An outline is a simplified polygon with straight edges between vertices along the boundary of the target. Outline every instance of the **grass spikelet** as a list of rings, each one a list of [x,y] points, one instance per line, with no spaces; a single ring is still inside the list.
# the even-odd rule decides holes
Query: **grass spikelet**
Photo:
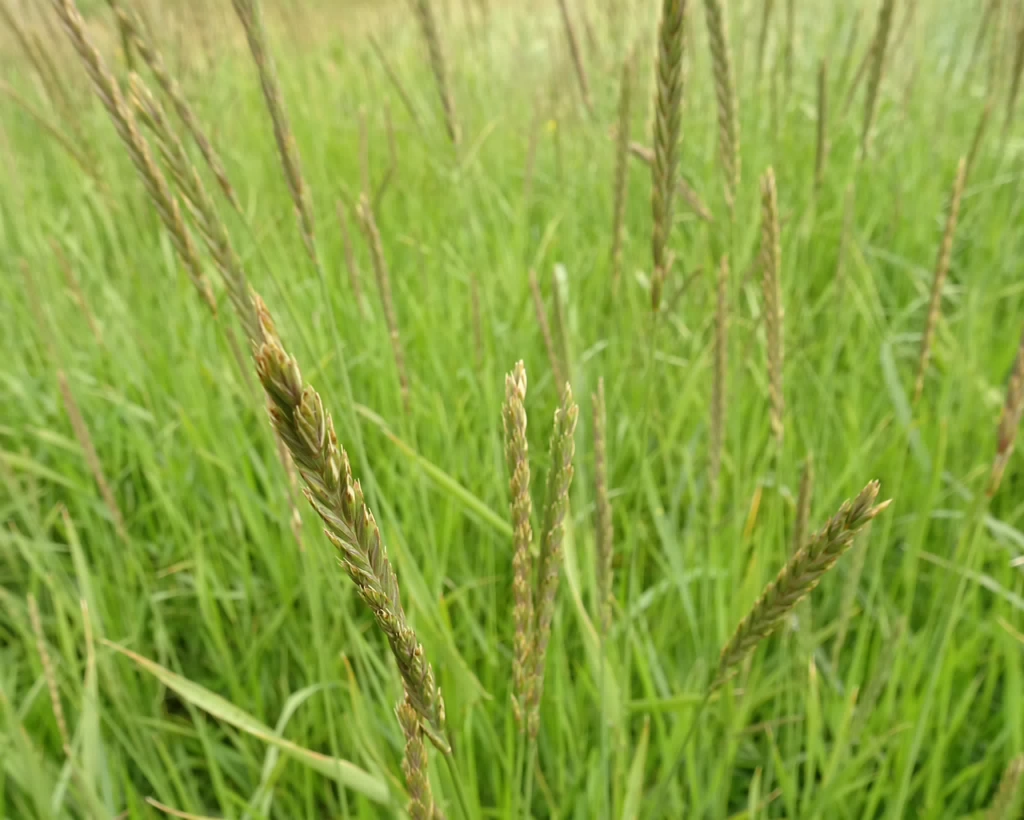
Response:
[[[783,423],[784,413],[783,372],[784,357],[783,338],[783,320],[784,314],[781,291],[781,246],[776,183],[773,170],[769,168],[761,178],[761,196],[762,202],[760,263],[762,271],[762,283],[769,377],[769,388],[771,407],[770,419],[773,434],[780,449],[783,441],[784,429]]]
[[[712,213],[700,196],[684,178],[679,177],[677,187],[678,193],[697,216],[703,220],[709,223],[714,221]],[[629,153],[649,167],[653,167],[654,161],[654,152],[649,148],[637,142],[629,142]]]
[[[622,271],[622,252],[625,226],[626,196],[628,173],[632,92],[635,64],[633,55],[629,55],[624,61],[621,74],[616,139],[615,167],[613,182],[613,218],[611,260],[612,266],[612,291],[617,293]]]
[[[1018,801],[1021,781],[1024,776],[1024,755],[1017,755],[1007,766],[1002,777],[994,799],[986,814],[986,820],[1011,820],[1015,816],[1013,811]]]
[[[717,499],[721,464],[724,445],[724,436],[726,416],[728,353],[728,283],[730,271],[728,256],[723,255],[716,275],[716,296],[713,379],[712,388],[709,445],[709,483],[713,499]]]
[[[560,385],[565,383],[564,373],[560,358],[557,351],[545,308],[543,298],[535,271],[531,269],[529,273],[529,284],[537,322],[544,342],[555,383]]]
[[[527,376],[524,364],[521,360],[506,378],[506,396],[502,414],[504,431],[505,455],[509,478],[510,508],[514,534],[513,572],[514,624],[513,692],[513,709],[521,731],[525,730],[525,716],[532,700],[531,691],[533,680],[532,656],[534,635],[532,531],[531,521],[532,503],[530,492],[530,470],[527,434],[527,417],[524,403],[527,390]]]
[[[721,651],[712,687],[712,692],[724,684],[748,654],[779,627],[788,613],[817,586],[823,576],[851,546],[857,533],[889,505],[889,500],[875,505],[879,490],[879,482],[873,481],[867,485],[854,500],[845,502],[835,516],[794,555],[767,587]]]
[[[654,159],[652,167],[652,246],[653,268],[651,285],[652,307],[656,313],[660,306],[661,296],[667,274],[667,247],[673,221],[673,198],[676,186],[683,86],[683,59],[685,0],[663,0],[658,37],[654,134]]]
[[[1013,121],[1024,73],[1024,15],[1021,16],[1015,39],[1014,55],[1010,79],[1010,84],[1007,94],[1006,108],[1003,129],[1004,138],[1009,134]]]
[[[315,244],[315,223],[310,193],[303,174],[298,150],[286,111],[273,61],[267,49],[261,9],[258,0],[232,0],[233,7],[243,27],[252,57],[256,66],[262,91],[272,123],[272,127],[287,185],[297,216],[301,234],[307,253],[318,268],[319,262]]]
[[[411,820],[433,820],[435,808],[429,780],[427,751],[423,741],[423,736],[417,711],[407,697],[396,707],[396,715],[405,739],[405,746],[402,767],[406,782],[409,798],[407,810]]]
[[[451,88],[444,54],[436,20],[430,0],[415,0],[414,9],[418,24],[427,47],[431,69],[436,83],[444,115],[447,133],[453,145],[459,146],[461,138],[454,98]]]
[[[133,115],[122,95],[119,85],[95,47],[87,37],[84,22],[73,0],[53,0],[54,8],[73,47],[78,54],[95,91],[106,109],[174,245],[188,272],[191,281],[210,310],[216,315],[216,302],[211,287],[203,271],[192,238],[183,221],[177,201],[171,192],[164,177],[152,157],[148,144],[139,131]]]
[[[1013,450],[1017,434],[1024,412],[1024,331],[1022,331],[1020,343],[1007,386],[1005,400],[998,428],[996,453],[992,469],[988,492],[989,496],[993,496],[998,489]]]
[[[366,237],[371,253],[371,257],[396,367],[404,409],[407,414],[410,410],[410,394],[403,347],[401,341],[393,300],[389,271],[384,253],[382,239],[368,198],[365,194],[360,197],[357,207],[357,215]]]
[[[57,378],[63,402],[77,440],[82,450],[83,455],[106,506],[116,532],[123,543],[128,544],[129,542],[125,521],[110,485],[106,477],[87,425],[74,397],[73,393],[63,371],[58,370]]]
[[[185,127],[217,181],[222,193],[237,213],[242,211],[239,200],[218,154],[211,144],[178,83],[169,70],[161,54],[147,36],[141,19],[133,10],[127,9],[117,0],[109,0],[111,6],[116,13],[122,33],[127,35],[156,79],[158,84],[171,103],[177,116]],[[126,44],[126,51],[130,50]]]
[[[30,620],[49,693],[54,718],[61,738],[62,748],[66,758],[72,758],[72,747],[52,660],[47,649],[45,634],[43,630],[39,610],[35,596],[30,593],[27,597],[27,606]]]
[[[594,452],[596,535],[597,557],[597,583],[598,621],[606,634],[612,624],[614,535],[612,513],[608,491],[607,432],[604,377],[599,377],[597,390],[592,396]]]
[[[533,676],[530,686],[530,709],[527,723],[530,737],[535,739],[539,733],[540,711],[544,680],[545,664],[560,577],[561,553],[569,504],[569,492],[573,476],[574,438],[579,409],[574,402],[570,386],[565,384],[560,407],[555,413],[553,431],[550,445],[551,465],[548,477],[540,537],[538,591],[535,607],[536,619],[532,656]]]
[[[861,137],[861,155],[866,155],[869,145],[870,132],[873,124],[877,107],[878,96],[885,62],[895,0],[883,0],[879,12],[876,29],[871,48],[867,90],[865,101],[864,118]]]
[[[950,199],[946,224],[939,250],[934,274],[926,323],[922,336],[914,393],[914,403],[919,400],[923,391],[935,331],[941,312],[942,291],[948,271],[954,236],[958,220],[961,200],[966,174],[966,160],[961,158],[958,165],[957,173]]]
[[[570,55],[579,86],[581,98],[587,111],[593,115],[593,105],[591,97],[589,81],[577,33],[568,8],[567,0],[557,0],[570,52]]]
[[[721,0],[705,0],[704,5],[709,37],[718,114],[718,133],[719,149],[725,180],[726,201],[731,212],[740,179],[740,157],[738,107],[725,12]]]
[[[404,684],[408,702],[418,715],[423,731],[444,755],[452,751],[445,737],[444,703],[431,665],[401,606],[399,583],[390,563],[373,514],[365,504],[360,484],[353,478],[347,454],[338,443],[330,414],[325,410],[319,394],[303,380],[298,364],[283,348],[265,306],[257,298],[257,311],[266,338],[256,354],[257,373],[266,393],[271,423],[291,454],[305,486],[305,496],[324,523],[326,535],[335,546],[345,568],[388,641]]]
[[[817,83],[817,132],[815,162],[815,189],[820,188],[824,175],[828,152],[827,126],[828,122],[828,62],[823,58],[819,64]]]

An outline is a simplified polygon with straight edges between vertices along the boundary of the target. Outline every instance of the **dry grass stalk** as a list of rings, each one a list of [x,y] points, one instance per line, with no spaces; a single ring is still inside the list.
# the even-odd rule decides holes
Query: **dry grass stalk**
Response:
[[[60,245],[55,239],[51,239],[51,247],[57,259],[66,283],[73,295],[80,310],[85,317],[91,332],[100,348],[104,346],[102,335],[94,315],[86,300],[79,281],[73,270],[67,257]]]
[[[342,242],[344,260],[354,301],[359,307],[361,311],[365,312],[362,294],[360,270],[356,261],[350,232],[348,224],[348,214],[344,203],[340,198],[336,203],[336,210]]]
[[[659,309],[663,287],[668,274],[667,265],[668,240],[673,224],[673,198],[676,186],[683,86],[683,57],[685,0],[663,0],[658,38],[654,135],[654,159],[652,167],[652,217],[653,221],[652,242],[653,270],[651,283],[652,307],[656,313]]]
[[[396,715],[405,738],[405,747],[402,767],[406,782],[409,798],[407,810],[411,820],[433,820],[435,809],[429,778],[427,750],[423,742],[423,736],[417,711],[406,696],[396,708]]]
[[[993,108],[993,99],[987,99],[975,130],[967,157],[966,164],[966,173],[969,177],[972,168],[978,156],[990,121]]]
[[[35,638],[49,693],[53,713],[61,739],[62,747],[65,757],[70,759],[72,755],[71,741],[63,709],[56,677],[52,660],[47,649],[45,634],[43,630],[37,602],[34,596],[30,593],[27,597],[27,606],[31,624]]]
[[[107,0],[116,13],[121,31],[128,36],[173,106],[175,112],[190,135],[216,179],[221,190],[236,212],[241,212],[241,207],[236,193],[229,180],[221,159],[211,144],[178,83],[169,70],[161,54],[147,36],[141,19],[133,10],[124,8],[118,0]]]
[[[483,363],[484,348],[483,343],[483,325],[481,312],[479,278],[478,273],[474,267],[470,273],[470,300],[471,318],[475,355],[478,367]]]
[[[393,85],[410,116],[417,128],[421,128],[421,122],[416,109],[407,91],[375,37],[369,35],[368,41],[374,53],[381,65],[388,79]]]
[[[716,298],[713,381],[712,386],[709,452],[709,483],[713,500],[718,498],[719,479],[724,443],[726,414],[728,354],[728,283],[730,272],[728,256],[723,254],[716,276]]]
[[[815,187],[820,188],[824,175],[828,152],[827,126],[828,122],[828,62],[823,57],[819,64],[817,88],[817,132],[815,166]]]
[[[763,0],[761,5],[762,11],[757,42],[757,46],[755,68],[755,86],[760,87],[760,80],[763,69],[768,37],[770,22],[774,6],[774,0]]]
[[[573,379],[571,350],[570,345],[570,329],[567,319],[566,307],[567,291],[567,274],[563,265],[555,265],[552,278],[553,328],[554,336],[558,343],[558,354],[564,370],[565,380],[571,383]]]
[[[726,200],[731,212],[740,179],[740,155],[738,106],[725,12],[721,0],[704,0],[705,14],[708,28],[718,114],[718,142],[725,180]]]
[[[52,0],[56,12],[92,83],[93,87],[110,116],[115,128],[148,192],[179,256],[185,265],[191,280],[211,312],[216,313],[216,304],[211,287],[203,271],[192,238],[183,221],[177,201],[171,192],[164,177],[152,157],[148,144],[140,133],[132,111],[125,102],[118,83],[86,34],[84,22],[73,0]]]
[[[568,8],[567,0],[557,0],[573,65],[579,87],[581,98],[588,112],[593,114],[593,108],[588,77],[577,33]]]
[[[709,223],[714,221],[713,215],[698,193],[694,190],[684,178],[680,177],[677,186],[677,191],[693,212],[701,219]],[[653,168],[654,160],[654,151],[638,142],[629,142],[629,150],[630,154],[648,166]]]
[[[760,643],[773,633],[797,604],[815,588],[825,574],[851,546],[857,533],[889,505],[889,500],[875,505],[879,490],[879,482],[873,481],[866,486],[854,500],[845,502],[835,516],[792,557],[763,592],[722,650],[712,686],[712,692],[725,683],[748,654]]]
[[[125,521],[112,490],[104,474],[102,465],[90,435],[88,428],[75,399],[69,384],[63,371],[58,370],[57,377],[62,399],[76,438],[83,451],[83,455],[97,485],[118,535],[125,544],[129,542]]]
[[[612,513],[608,491],[607,426],[604,381],[602,376],[598,382],[598,389],[592,396],[594,449],[595,494],[597,565],[597,582],[598,620],[605,635],[611,629],[614,598],[613,585],[614,535]]]
[[[388,165],[373,193],[373,204],[375,211],[379,209],[385,195],[397,171],[398,163],[397,147],[392,120],[390,104],[385,101],[383,108],[384,110],[385,127],[388,151]]]
[[[1015,39],[1014,57],[1011,71],[1010,86],[1007,94],[1006,109],[1003,130],[1004,139],[1009,134],[1014,117],[1016,107],[1024,74],[1024,15],[1021,16]]]
[[[1013,367],[1008,381],[1005,400],[998,428],[996,454],[993,464],[988,492],[991,497],[998,489],[1013,450],[1017,434],[1024,412],[1024,331],[1022,331],[1020,343]]]
[[[430,65],[437,86],[444,115],[447,133],[453,145],[459,146],[461,137],[453,94],[450,86],[446,63],[438,29],[430,0],[415,0],[414,11],[428,50]]]
[[[615,168],[613,182],[613,218],[611,260],[612,266],[612,291],[617,292],[621,277],[623,238],[625,228],[626,194],[628,175],[628,155],[632,100],[632,91],[635,63],[633,55],[629,55],[624,61],[621,74],[616,141]]]
[[[524,403],[527,390],[527,375],[523,361],[518,361],[512,373],[506,375],[506,396],[502,414],[505,444],[505,454],[509,477],[510,507],[514,536],[513,571],[513,587],[514,609],[513,707],[520,730],[524,731],[528,707],[532,700],[533,668],[532,661],[534,634],[532,531],[531,520],[530,470],[527,434],[527,416]]]
[[[546,658],[560,577],[561,553],[569,502],[569,491],[573,477],[574,437],[579,407],[574,403],[570,386],[566,382],[559,409],[555,411],[554,426],[550,444],[551,466],[548,476],[540,539],[538,585],[535,609],[536,619],[532,652],[533,674],[530,686],[530,709],[527,722],[529,735],[534,739],[538,735],[540,722],[540,705],[543,689]]]
[[[555,384],[565,384],[564,373],[548,320],[538,280],[534,271],[529,270],[529,284],[537,321],[547,352]]]
[[[895,0],[883,0],[879,12],[875,35],[871,46],[868,84],[865,101],[864,119],[861,137],[861,154],[866,155],[869,144],[870,132],[874,121],[891,26]]]
[[[344,567],[387,638],[405,687],[408,702],[418,714],[422,730],[441,752],[450,755],[451,749],[445,737],[444,703],[431,666],[402,608],[398,581],[387,556],[374,516],[365,504],[360,484],[353,478],[347,454],[338,444],[331,416],[325,410],[318,392],[304,382],[297,362],[284,350],[265,305],[257,298],[257,311],[265,340],[256,354],[257,371],[267,396],[271,423],[291,454],[305,485],[305,495],[324,523],[327,536],[336,547]]]
[[[1001,0],[988,0],[980,17],[977,32],[972,47],[964,76],[966,78],[970,78],[987,36],[989,27],[997,9],[1001,5]]]
[[[950,199],[946,224],[937,259],[932,286],[928,312],[922,337],[914,393],[914,403],[919,400],[923,392],[925,377],[927,372],[935,330],[941,313],[942,292],[948,271],[954,236],[958,221],[961,198],[966,176],[966,160],[962,157],[958,164],[957,173]]]
[[[785,21],[785,43],[783,57],[783,71],[784,89],[787,95],[792,87],[793,63],[795,48],[795,0],[786,0]]]
[[[1024,776],[1024,755],[1017,755],[1007,766],[1002,777],[994,799],[986,814],[986,820],[1011,820],[1014,816],[1013,811],[1018,801],[1021,781]]]
[[[527,207],[531,203],[534,176],[536,164],[536,158],[542,122],[541,102],[535,97],[527,138],[528,140],[524,172],[523,191],[523,200]]]
[[[320,267],[315,242],[315,223],[310,192],[302,172],[299,153],[286,111],[273,61],[267,49],[261,10],[258,0],[232,0],[232,4],[245,32],[250,51],[257,69],[263,94],[272,122],[273,131],[288,189],[294,204],[302,238],[306,249],[315,266]]]
[[[410,413],[410,392],[403,347],[401,341],[393,300],[389,270],[385,258],[382,240],[369,199],[364,194],[359,200],[357,207],[357,215],[366,237],[370,249],[372,262],[384,313],[396,366],[403,406],[406,413]]]
[[[863,16],[863,7],[858,6],[855,11],[848,31],[842,54],[837,75],[838,82],[840,89],[846,80],[853,57]],[[846,117],[854,92],[855,85],[859,82],[859,77],[866,63],[866,55],[856,69],[858,75],[854,82],[848,90],[847,96],[844,102],[843,116]]]
[[[783,329],[784,314],[781,291],[781,247],[776,184],[773,170],[769,168],[761,179],[762,206],[760,264],[762,271],[762,281],[769,376],[769,388],[771,407],[770,420],[773,433],[777,443],[781,448],[784,432],[783,420],[784,416],[783,371],[784,358]]]

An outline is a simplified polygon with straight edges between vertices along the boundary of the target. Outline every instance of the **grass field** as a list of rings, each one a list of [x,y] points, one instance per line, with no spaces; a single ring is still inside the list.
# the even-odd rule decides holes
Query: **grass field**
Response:
[[[251,284],[273,314],[282,342],[323,397],[388,548],[405,610],[443,691],[451,756],[426,750],[436,808],[452,818],[1020,818],[1024,743],[1024,455],[1012,452],[997,492],[987,494],[997,448],[1012,448],[1004,405],[1024,327],[1024,113],[1017,99],[1024,53],[1024,9],[1019,2],[896,0],[880,64],[877,28],[884,2],[734,1],[725,5],[738,110],[738,187],[730,209],[723,165],[707,2],[686,3],[679,171],[708,213],[676,195],[663,279],[652,267],[652,193],[660,172],[628,160],[619,281],[612,257],[620,83],[628,53],[634,66],[628,136],[653,150],[660,1],[570,0],[567,5],[587,88],[585,100],[557,0],[433,0],[460,141],[453,145],[413,4],[266,4],[266,30],[310,203],[303,239],[255,65],[229,1],[173,10],[142,3],[155,42],[222,160],[241,207],[232,209],[175,116]],[[16,25],[3,26],[0,218],[0,814],[4,817],[393,817],[406,811],[400,675],[392,653],[313,512],[290,485],[247,347],[216,265],[192,230],[219,307],[215,318],[201,299],[51,5],[1,1]],[[502,420],[506,376],[521,358],[526,367],[535,531],[540,532],[551,421],[567,379],[579,408],[572,483],[536,744],[521,736],[513,711],[513,535]],[[715,688],[719,652],[794,550],[802,473],[813,463],[808,527],[815,531],[874,478],[892,501],[816,589]],[[603,626],[592,394],[604,378],[614,602]],[[171,110],[135,46],[125,52],[109,7],[79,0],[90,37],[126,91],[130,64]],[[370,248],[355,212],[359,191],[371,191],[408,385],[402,383]],[[929,326],[931,294],[960,157],[969,157],[945,279]],[[762,177],[770,167],[776,180],[780,257],[763,241]],[[716,275],[726,254],[727,336],[716,332]],[[774,265],[781,302],[776,315],[762,280]],[[717,421],[723,423],[719,478],[709,477]],[[924,335],[932,336],[919,398],[914,390]],[[551,341],[549,351],[530,287],[532,270]],[[717,373],[726,376],[717,419],[711,407]]]

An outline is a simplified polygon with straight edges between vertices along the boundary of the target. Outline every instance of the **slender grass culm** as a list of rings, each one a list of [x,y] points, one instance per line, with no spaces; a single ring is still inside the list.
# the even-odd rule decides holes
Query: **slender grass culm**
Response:
[[[861,140],[861,157],[866,156],[870,143],[870,136],[876,112],[880,87],[884,69],[895,0],[882,0],[878,15],[876,28],[870,51],[870,61],[868,67],[868,85],[866,91]]]
[[[1014,447],[1019,428],[1024,417],[1024,330],[1022,330],[1020,342],[1007,384],[1005,399],[998,427],[996,452],[992,468],[988,491],[990,497],[997,492]]]
[[[652,247],[653,265],[651,285],[652,308],[655,313],[659,310],[663,288],[668,272],[668,239],[672,229],[674,212],[673,205],[678,166],[678,145],[680,137],[683,84],[683,61],[684,29],[686,0],[663,0],[657,42],[654,136],[654,154],[652,166]]]
[[[709,482],[713,502],[717,502],[719,487],[719,480],[724,444],[727,398],[728,344],[728,282],[730,273],[728,256],[723,256],[717,270],[716,287],[715,329],[713,358],[714,362],[712,392],[710,407],[711,414],[709,440]]]
[[[779,450],[782,445],[784,434],[784,416],[783,367],[784,359],[783,336],[783,311],[781,284],[781,246],[777,194],[774,172],[770,167],[761,178],[761,240],[760,263],[762,274],[762,290],[768,366],[771,428]]]
[[[621,74],[617,122],[615,164],[613,183],[613,215],[611,256],[612,270],[612,293],[617,294],[621,277],[626,208],[626,192],[628,176],[630,129],[635,63],[634,56],[630,53],[624,61]]]
[[[414,0],[414,13],[427,48],[431,70],[433,74],[443,111],[446,130],[450,141],[457,147],[461,141],[461,132],[457,115],[454,96],[451,88],[447,64],[434,11],[430,0]]]
[[[593,114],[594,112],[589,80],[578,35],[569,10],[567,0],[558,0],[558,4],[574,70],[578,82],[581,98],[588,113]]]
[[[816,143],[814,179],[815,190],[820,189],[823,179],[828,156],[828,138],[827,134],[828,118],[828,65],[827,60],[823,58],[819,63],[817,79]]]
[[[920,348],[913,398],[915,403],[919,400],[923,392],[935,332],[941,313],[942,292],[948,272],[954,237],[959,216],[960,204],[966,176],[966,160],[962,157],[958,164],[956,176],[950,197],[946,224],[939,250],[934,273],[928,310]]]
[[[604,377],[599,377],[597,390],[592,396],[595,498],[595,524],[597,571],[597,602],[598,620],[605,634],[612,628],[613,601],[614,532],[608,484],[607,425]]]

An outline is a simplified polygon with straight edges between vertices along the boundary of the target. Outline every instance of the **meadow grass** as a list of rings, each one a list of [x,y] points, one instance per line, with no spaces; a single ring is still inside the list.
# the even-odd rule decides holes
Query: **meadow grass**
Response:
[[[1024,456],[1013,448],[1024,392],[1024,106],[1018,104],[1023,16],[1012,4],[889,3],[633,2],[426,2],[437,50],[408,3],[262,4],[263,82],[232,4],[189,3],[189,15],[128,0],[220,162],[238,207],[177,119],[178,143],[131,156],[48,5],[0,0],[19,30],[0,30],[0,75],[5,91],[0,148],[9,159],[0,196],[0,817],[422,817],[709,818],[1018,817],[1024,716]],[[263,297],[285,348],[318,391],[310,419],[329,414],[386,550],[346,540],[356,525],[318,498],[354,585],[310,508],[293,528],[291,491],[254,366],[230,347],[233,328],[252,341],[246,284]],[[294,391],[274,392],[278,429],[310,490],[335,480],[291,410]],[[134,87],[116,19],[103,2],[77,3],[128,108]],[[686,14],[680,37],[662,46],[684,89],[675,145],[676,74],[655,72],[661,9]],[[875,478],[892,504],[868,526],[842,504]],[[206,182],[199,198],[166,161],[181,148]],[[140,57],[132,66],[172,120],[178,108]],[[723,131],[721,101],[725,37],[737,118]],[[773,227],[763,249],[761,179],[771,168]],[[784,318],[785,358],[768,350],[767,312]],[[707,213],[662,206],[684,182]],[[293,375],[266,349],[260,376],[275,386]],[[386,258],[388,297],[371,298],[368,275]],[[961,186],[955,242],[945,243],[953,179]],[[548,514],[544,476],[556,497],[569,476],[568,500]],[[556,416],[567,380],[582,407]],[[764,258],[775,260],[769,309],[762,291]],[[149,162],[163,168],[163,184],[139,184]],[[180,221],[196,230],[187,243],[163,226]],[[711,36],[701,18],[711,6],[723,22]],[[883,14],[893,33],[880,48],[876,26]],[[198,203],[224,222],[196,224]],[[619,103],[628,59],[632,104]],[[549,448],[552,423],[573,439]],[[817,582],[812,605],[791,606]]]

